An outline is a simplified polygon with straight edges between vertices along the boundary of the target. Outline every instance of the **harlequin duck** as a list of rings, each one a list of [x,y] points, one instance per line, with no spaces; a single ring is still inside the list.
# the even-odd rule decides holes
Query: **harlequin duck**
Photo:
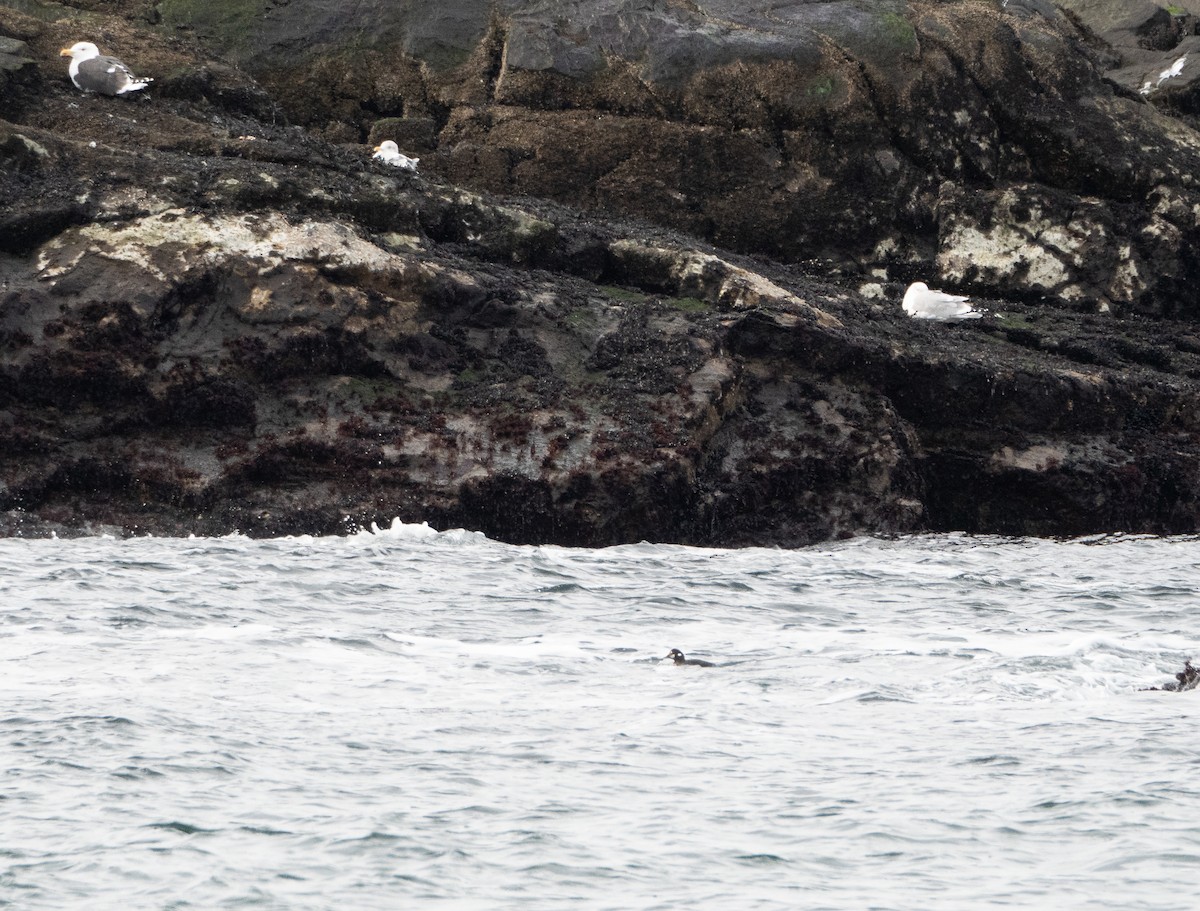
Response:
[[[672,659],[676,665],[687,665],[705,667],[715,667],[715,663],[699,659],[688,659],[679,649],[672,649],[666,657]]]

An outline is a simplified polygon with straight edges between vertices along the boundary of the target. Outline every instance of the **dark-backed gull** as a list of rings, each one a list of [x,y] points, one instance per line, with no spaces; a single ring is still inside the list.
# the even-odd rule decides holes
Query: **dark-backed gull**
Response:
[[[80,42],[61,50],[59,55],[70,57],[69,75],[75,86],[84,91],[113,96],[144,89],[152,79],[136,77],[123,62],[113,57],[101,55],[96,45],[89,42]]]

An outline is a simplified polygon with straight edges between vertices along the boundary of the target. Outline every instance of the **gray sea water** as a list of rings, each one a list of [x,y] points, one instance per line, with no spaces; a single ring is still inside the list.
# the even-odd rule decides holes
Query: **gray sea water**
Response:
[[[1147,692],[1200,654],[1200,540],[1109,538],[1062,542],[942,536],[848,542],[804,550],[709,550],[643,545],[597,550],[504,546],[472,533],[399,526],[345,538],[0,541],[0,906],[24,909],[846,909],[960,909],[993,908],[1183,909],[1194,905],[1200,877],[1200,693]],[[674,646],[721,667],[678,667],[661,659]]]

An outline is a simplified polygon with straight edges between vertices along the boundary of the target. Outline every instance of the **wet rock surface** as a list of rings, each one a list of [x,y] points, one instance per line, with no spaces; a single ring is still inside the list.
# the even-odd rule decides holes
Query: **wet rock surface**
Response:
[[[1177,673],[1175,682],[1169,682],[1160,687],[1150,687],[1147,691],[1160,691],[1183,692],[1195,689],[1200,685],[1200,669],[1195,668],[1188,659],[1182,671]]]
[[[8,79],[0,121],[0,533],[43,534],[106,530],[126,533],[345,532],[398,517],[468,527],[507,541],[594,545],[643,540],[790,546],[856,534],[950,529],[1018,534],[1197,530],[1200,331],[1196,331],[1192,243],[1197,209],[1188,187],[1197,143],[1187,123],[1111,86],[1101,66],[1105,46],[1056,9],[980,4],[800,4],[775,10],[782,24],[735,4],[601,4],[550,26],[527,8],[391,6],[376,46],[338,64],[340,20],[324,22],[301,74],[267,34],[252,31],[260,73],[230,44],[227,60],[213,59],[182,21],[180,6],[121,11],[97,4],[78,20],[0,6],[0,32],[30,61]],[[70,85],[56,50],[80,38],[93,38],[156,82],[136,99],[83,96]],[[931,324],[907,319],[898,302],[909,278],[974,290],[990,315],[971,324]],[[405,136],[422,159],[418,176],[372,162],[365,142]],[[281,6],[266,21],[317,30],[319,4]],[[783,9],[809,30],[796,44]]]
[[[191,31],[259,77],[294,120],[339,141],[375,139],[382,119],[400,136],[426,147],[425,171],[477,190],[549,198],[584,210],[631,215],[688,232],[734,251],[826,265],[848,275],[899,280],[937,271],[976,293],[1164,315],[1194,315],[1197,307],[1195,248],[1200,230],[1194,212],[1200,145],[1172,116],[1192,109],[1190,85],[1200,60],[1160,84],[1158,73],[1195,48],[1195,17],[1184,6],[1069,0],[1066,11],[1044,0],[760,2],[753,0],[592,0],[541,5],[530,0],[367,3],[332,16],[325,0],[297,0],[242,21],[259,4],[232,0],[198,8],[188,0],[163,0],[157,7],[166,23]],[[1148,77],[1154,83],[1151,95],[1136,92]],[[295,41],[300,25],[312,40]]]

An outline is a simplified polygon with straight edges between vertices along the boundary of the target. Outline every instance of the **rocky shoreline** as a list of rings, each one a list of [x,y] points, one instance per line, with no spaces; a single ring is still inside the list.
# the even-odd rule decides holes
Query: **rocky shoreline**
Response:
[[[1190,72],[1145,97],[1128,86],[1191,45],[1184,16],[1135,53],[1075,14],[1036,1],[782,4],[657,2],[581,4],[550,20],[532,3],[364,6],[380,23],[368,48],[345,39],[364,23],[328,15],[320,0],[275,6],[166,3],[119,9],[98,0],[64,6],[30,1],[0,9],[0,535],[338,533],[398,518],[480,530],[501,541],[599,546],[632,541],[795,546],[854,535],[953,530],[998,534],[1194,533],[1200,523],[1200,333],[1197,329],[1200,135],[1192,128]],[[57,49],[91,39],[156,80],[140,98],[84,96],[69,83]],[[990,315],[970,324],[931,324],[904,316],[899,296],[914,277],[968,291]],[[370,160],[371,146],[388,137],[422,159],[417,176]]]

